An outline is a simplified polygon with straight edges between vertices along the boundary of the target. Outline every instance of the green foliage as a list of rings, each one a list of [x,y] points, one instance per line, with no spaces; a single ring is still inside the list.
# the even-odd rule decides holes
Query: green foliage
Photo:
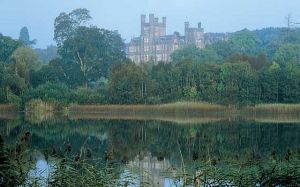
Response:
[[[182,49],[177,50],[171,54],[171,56],[172,62],[177,63],[184,61],[190,61],[198,63],[216,63],[220,62],[222,58],[217,53],[215,50],[209,47],[202,49],[200,49],[194,46],[189,46]]]
[[[255,92],[256,94],[256,75],[254,71],[251,67],[247,62],[238,62],[234,63],[224,63],[221,67],[221,71],[220,76],[221,82],[220,86],[219,91],[221,95],[222,102],[229,104],[249,104],[255,102],[256,97]]]
[[[61,13],[55,20],[54,27],[54,38],[58,47],[51,46],[44,50],[38,49],[34,51],[29,46],[31,42],[29,36],[28,30],[25,26],[20,33],[20,42],[0,34],[0,102],[20,105],[20,97],[23,105],[33,99],[40,99],[45,102],[59,102],[65,105],[70,103],[89,104],[101,104],[106,103],[129,104],[137,103],[154,104],[172,102],[182,100],[192,100],[233,105],[249,105],[261,102],[273,102],[292,103],[299,102],[300,94],[300,33],[300,29],[270,28],[254,31],[244,30],[228,34],[229,38],[208,45],[201,49],[191,46],[176,50],[171,56],[172,62],[148,63],[139,65],[127,61],[125,53],[125,45],[121,37],[118,33],[88,25],[88,22],[92,19],[87,9],[77,9],[67,13]],[[60,57],[52,59],[57,56],[56,49]],[[42,66],[40,59],[45,62]],[[39,58],[35,51],[39,53]]]
[[[103,29],[99,29],[94,27],[80,27],[75,30],[75,32],[73,36],[64,41],[63,45],[59,51],[59,52],[63,59],[68,60],[77,64],[80,68],[81,73],[84,78],[85,86],[87,86],[88,82],[99,80],[101,76],[107,76],[108,72],[108,66],[113,63],[125,59],[124,46],[120,35],[114,32],[108,31]]]
[[[104,104],[108,101],[107,100],[102,93],[97,90],[92,89],[80,88],[74,91],[73,90],[71,102],[73,103],[84,104]]]
[[[281,65],[284,65],[293,61],[299,64],[300,64],[300,44],[291,44],[290,43],[282,45],[274,55],[273,60]]]
[[[234,53],[234,54],[238,54],[257,55],[260,50],[261,41],[255,33],[246,29],[241,31],[240,31],[233,34],[228,40],[229,46]]]
[[[69,87],[68,89],[68,86],[62,83],[55,83],[47,82],[47,83],[40,85],[35,88],[31,88],[27,90],[26,91],[22,96],[23,101],[29,101],[35,99],[41,99],[42,101],[49,102],[59,102],[62,104],[66,104],[70,103],[70,99],[71,91]]]
[[[22,43],[18,41],[16,41],[9,37],[5,36],[3,36],[0,32],[0,63],[3,62],[8,62],[9,59],[12,54],[16,49],[22,45]]]
[[[71,12],[67,14],[63,12],[55,19],[54,26],[54,39],[57,43],[58,46],[61,47],[64,41],[72,36],[76,29],[81,26],[85,25],[92,18],[90,15],[89,10],[82,8],[84,9],[76,9]]]
[[[30,81],[31,72],[39,69],[41,65],[39,61],[38,62],[38,57],[37,55],[31,48],[27,47],[20,47],[15,50],[11,56],[11,58],[14,62],[14,68],[16,75],[24,79],[26,84],[29,84],[31,80]]]
[[[151,73],[151,78],[153,81],[154,92],[153,96],[157,101],[161,100],[163,102],[168,102],[175,101],[180,98],[180,89],[178,86],[179,79],[179,75],[177,71],[173,68],[172,64],[162,62],[158,64],[158,65],[153,67]]]
[[[113,66],[110,73],[109,82],[109,91],[111,102],[116,103],[122,104],[127,103],[134,103],[145,102],[145,99],[148,94],[150,86],[149,85],[149,80],[142,68],[136,65],[132,62],[125,63],[120,63]]]
[[[281,68],[280,67],[277,63],[273,63],[269,68],[267,68],[260,72],[259,77],[259,82],[261,90],[261,97],[260,95],[261,100],[265,101],[266,102],[279,102],[280,98],[279,99],[280,77],[280,72]]]

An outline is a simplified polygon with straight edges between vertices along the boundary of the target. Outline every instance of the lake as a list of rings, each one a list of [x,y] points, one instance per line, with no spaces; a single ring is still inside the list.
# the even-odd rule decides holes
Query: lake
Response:
[[[299,185],[300,159],[300,123],[295,120],[274,120],[270,119],[266,120],[244,117],[223,118],[218,116],[208,118],[178,119],[174,117],[174,120],[146,119],[119,119],[115,118],[105,119],[89,117],[83,118],[50,117],[46,119],[34,119],[19,115],[0,118],[0,133],[4,141],[4,145],[12,150],[17,149],[22,142],[26,142],[26,150],[24,150],[23,162],[30,161],[25,180],[28,186],[38,177],[37,184],[41,186],[51,186],[48,178],[60,168],[56,166],[61,163],[61,158],[71,161],[85,160],[90,165],[96,165],[104,169],[109,173],[108,180],[116,182],[111,185],[124,186],[213,186],[217,185],[228,186],[282,186],[290,184]]]

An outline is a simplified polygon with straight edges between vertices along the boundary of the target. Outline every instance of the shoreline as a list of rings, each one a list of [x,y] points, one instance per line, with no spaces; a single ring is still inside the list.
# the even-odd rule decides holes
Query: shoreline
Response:
[[[36,121],[41,121],[61,116],[76,120],[82,119],[83,120],[115,119],[124,120],[156,120],[173,122],[186,124],[199,123],[206,123],[215,121],[230,120],[235,120],[239,119],[246,120],[252,120],[260,122],[283,123],[300,123],[300,104],[260,104],[253,106],[246,106],[242,108],[238,108],[230,106],[197,102],[178,102],[176,103],[158,105],[81,105],[73,104],[58,111],[52,111],[46,110],[37,112],[33,109],[32,111],[19,111],[11,105],[0,105],[0,119],[12,119],[21,114],[23,114],[27,117]]]

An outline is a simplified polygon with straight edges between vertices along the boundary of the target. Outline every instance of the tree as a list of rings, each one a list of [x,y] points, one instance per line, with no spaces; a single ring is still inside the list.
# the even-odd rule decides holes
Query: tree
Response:
[[[13,70],[8,64],[0,63],[0,103],[4,103],[8,102],[16,104],[19,104],[18,101],[15,103],[17,95],[20,95],[24,90],[26,86],[24,79],[16,75]]]
[[[282,45],[275,54],[273,60],[279,64],[282,65],[284,65],[293,61],[294,59],[299,65],[300,63],[300,45],[298,44],[292,44],[289,43]]]
[[[108,70],[109,65],[115,62],[125,60],[124,44],[119,34],[117,33],[94,27],[79,27],[75,32],[73,36],[65,40],[59,52],[63,59],[71,62],[75,62],[80,68],[80,70],[84,78],[84,86],[87,87],[89,81],[95,81],[101,78],[101,76],[107,76]]]
[[[38,60],[38,56],[37,55],[31,48],[27,47],[21,47],[17,49],[16,49],[12,55],[11,58],[14,62],[14,66],[15,74],[25,79],[25,83],[28,84],[30,83],[30,75],[31,71],[35,71],[39,69],[41,64],[40,63]]]
[[[173,52],[171,55],[172,62],[177,63],[184,61],[189,60],[196,63],[212,63],[219,62],[222,60],[221,58],[212,47],[207,47],[203,49],[200,49],[195,46],[189,46],[182,49],[179,49]]]
[[[196,77],[196,84],[198,88],[200,97],[202,100],[210,102],[217,102],[219,99],[218,86],[220,82],[220,76],[219,78],[220,72],[220,66],[216,64],[209,63],[206,63],[196,66],[196,72],[197,70]]]
[[[22,29],[20,31],[19,40],[24,44],[27,46],[30,46],[35,44],[36,42],[36,40],[32,40],[32,42],[30,39],[29,32],[27,27],[22,27]]]
[[[54,26],[54,39],[57,43],[58,47],[61,47],[64,41],[71,37],[74,33],[78,27],[83,26],[90,20],[93,18],[90,15],[89,10],[82,8],[80,9],[76,9],[71,12],[68,14],[63,12],[55,19]]]
[[[300,73],[299,64],[298,64],[294,61],[292,61],[286,65],[282,70],[280,74],[279,91],[279,102],[289,103],[293,103],[299,102],[300,96]]]
[[[254,55],[258,55],[259,50],[260,52],[261,41],[255,33],[246,29],[235,33],[229,38],[228,42],[230,46],[234,52],[234,54],[241,54]]]
[[[237,104],[241,105],[254,103],[256,100],[256,75],[254,71],[251,67],[249,63],[245,62],[237,62],[233,63],[225,63],[221,66],[220,81],[221,81],[218,88],[222,98],[222,102],[228,104]]]
[[[179,72],[174,69],[173,64],[169,63],[160,62],[160,63],[152,68],[151,75],[151,79],[154,81],[153,86],[154,84],[154,89],[152,94],[150,94],[158,100],[158,101],[167,102],[175,101],[180,98],[181,95],[179,85]]]
[[[281,68],[278,63],[273,62],[273,63],[270,67],[266,68],[259,72],[259,86],[261,90],[260,99],[261,101],[268,102],[279,102],[280,98],[279,99],[280,93],[279,94],[280,88],[280,76]]]
[[[4,37],[1,33],[0,36],[0,62],[8,62],[10,57],[15,50],[22,45],[22,43],[18,41],[12,39],[12,38],[5,36]]]
[[[147,96],[149,81],[146,76],[141,67],[140,67],[129,61],[130,62],[116,64],[112,66],[109,78],[109,92],[111,100],[111,102],[121,104],[127,103],[125,104],[134,103],[139,103],[145,101]]]

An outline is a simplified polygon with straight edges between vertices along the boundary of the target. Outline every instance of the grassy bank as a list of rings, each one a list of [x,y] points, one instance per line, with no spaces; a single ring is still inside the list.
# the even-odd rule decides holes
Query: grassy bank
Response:
[[[300,104],[260,104],[253,106],[246,106],[239,109],[235,107],[221,105],[202,102],[178,102],[174,103],[157,105],[70,105],[69,109],[71,113],[92,114],[141,114],[164,115],[172,114],[181,115],[192,115],[222,114],[251,114],[255,115],[276,114],[300,114]]]
[[[13,119],[17,116],[18,110],[19,109],[15,106],[10,104],[0,104],[0,119]]]
[[[255,106],[247,106],[239,109],[232,107],[222,105],[197,102],[178,102],[176,103],[158,105],[71,105],[69,108],[69,117],[72,119],[118,119],[149,120],[158,120],[182,123],[205,123],[213,121],[217,121],[226,119],[233,120],[240,119],[257,121],[261,122],[282,123],[280,122],[299,123],[300,121],[300,104],[259,104]]]
[[[228,107],[216,104],[203,103],[197,102],[176,102],[176,103],[157,105],[71,105],[69,108],[70,113],[93,114],[108,114],[106,115],[114,114],[123,115],[121,114],[130,115],[149,115],[147,114],[156,115],[179,115],[177,116],[186,115],[200,115],[210,113],[221,113],[225,111],[230,112],[235,111]]]
[[[272,104],[258,104],[254,106],[249,106],[242,109],[242,112],[253,113],[258,114],[256,115],[265,114],[300,114],[300,104],[284,104],[274,103]]]
[[[12,112],[17,111],[17,107],[11,104],[0,104],[0,113],[5,112]]]

